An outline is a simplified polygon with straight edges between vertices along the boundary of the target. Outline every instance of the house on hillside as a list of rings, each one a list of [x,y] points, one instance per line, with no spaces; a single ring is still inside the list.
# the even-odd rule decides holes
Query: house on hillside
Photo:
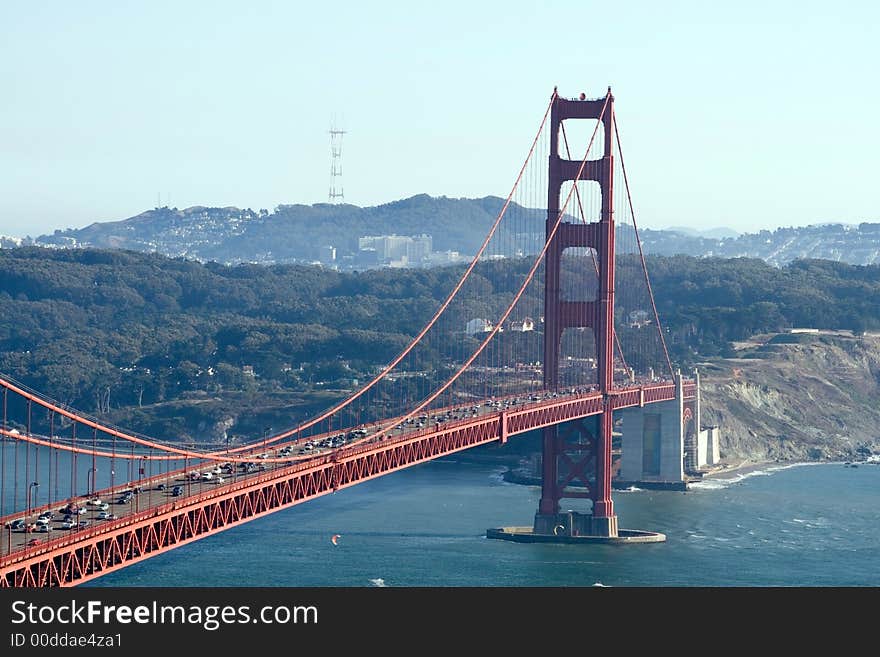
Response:
[[[640,328],[651,323],[651,318],[649,314],[646,310],[638,309],[629,313],[629,326],[633,328]]]
[[[510,331],[517,332],[528,332],[534,330],[534,321],[531,317],[527,317],[520,321],[513,321],[509,322],[508,327]]]

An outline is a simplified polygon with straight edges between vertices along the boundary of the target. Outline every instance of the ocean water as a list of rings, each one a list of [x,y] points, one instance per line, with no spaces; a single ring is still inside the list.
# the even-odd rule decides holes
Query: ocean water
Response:
[[[851,468],[838,464],[775,467],[697,484],[689,491],[615,491],[614,498],[621,527],[659,531],[668,535],[665,543],[646,545],[519,544],[485,538],[486,527],[531,524],[539,493],[537,488],[503,482],[499,467],[448,459],[418,466],[273,514],[98,578],[83,586],[331,586],[447,587],[566,586],[734,587],[741,586],[880,586],[880,464]]]

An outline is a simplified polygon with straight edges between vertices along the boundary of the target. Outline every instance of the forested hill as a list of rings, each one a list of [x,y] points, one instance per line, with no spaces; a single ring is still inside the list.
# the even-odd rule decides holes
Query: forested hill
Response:
[[[456,282],[460,267],[413,270],[379,270],[347,274],[298,265],[220,265],[134,252],[24,247],[0,251],[0,371],[56,398],[90,412],[113,413],[120,409],[165,402],[196,394],[220,395],[233,391],[260,394],[296,390],[367,376],[389,361],[419,329]],[[650,257],[648,265],[674,360],[682,367],[707,356],[732,353],[730,343],[755,334],[795,326],[862,330],[880,328],[880,266],[861,267],[823,261],[800,261],[780,269],[749,259],[722,260],[683,257]],[[527,261],[481,263],[483,267],[527,268]],[[487,298],[500,291],[492,289],[486,272]],[[252,366],[255,376],[247,376],[244,366]]]
[[[37,237],[34,243],[47,246],[117,248],[159,253],[204,261],[280,263],[311,262],[320,259],[322,245],[335,246],[339,267],[362,269],[369,265],[358,261],[358,237],[377,235],[431,235],[435,252],[455,251],[473,255],[503,205],[504,199],[490,196],[478,199],[434,197],[423,194],[369,208],[347,204],[281,205],[273,210],[229,207],[156,208],[127,219],[92,224],[82,229],[57,230],[54,234]],[[880,223],[863,223],[857,225],[827,224],[721,236],[724,231],[640,230],[646,254],[759,258],[778,266],[802,258],[824,259],[859,264],[880,263]],[[522,215],[521,230],[543,235],[545,215],[541,210],[528,209],[512,204],[509,213]]]
[[[440,252],[453,251],[469,254],[476,252],[504,204],[504,199],[491,196],[479,199],[456,199],[421,195],[373,207],[362,207],[346,204],[280,205],[273,211],[253,209],[193,207],[181,210],[164,206],[121,221],[96,223],[81,229],[70,229],[39,237],[36,242],[43,245],[119,248],[160,253],[204,261],[280,263],[310,262],[319,259],[321,246],[328,245],[337,249],[339,261],[358,252],[358,237],[396,234],[408,236],[427,234],[433,238],[433,249]],[[508,212],[512,215],[519,213],[526,222],[519,222],[531,231],[543,234],[545,213],[512,205]]]

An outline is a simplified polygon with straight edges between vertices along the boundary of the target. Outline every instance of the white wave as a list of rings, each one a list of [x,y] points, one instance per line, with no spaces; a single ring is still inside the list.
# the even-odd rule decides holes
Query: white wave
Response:
[[[726,480],[714,479],[708,479],[703,481],[693,482],[688,484],[688,489],[707,490],[718,490],[726,488],[730,485]]]
[[[642,492],[645,490],[634,485],[630,485],[629,487],[621,489],[617,489],[615,492],[623,493],[628,492]]]
[[[742,473],[735,473],[730,477],[712,477],[688,484],[690,488],[709,490],[715,490],[722,489],[741,482],[746,479],[758,476],[769,476],[781,471],[797,467],[816,465],[821,463],[805,462],[771,466]]]
[[[375,578],[369,580],[373,586],[380,587],[386,587],[387,585],[384,579],[382,578]]]
[[[489,480],[495,483],[503,485],[510,485],[508,486],[519,485],[508,481],[504,479],[504,475],[509,470],[506,468],[500,468],[502,469],[493,470],[488,476]]]
[[[608,585],[606,585],[600,582],[596,582],[591,586],[596,587],[608,587]]]

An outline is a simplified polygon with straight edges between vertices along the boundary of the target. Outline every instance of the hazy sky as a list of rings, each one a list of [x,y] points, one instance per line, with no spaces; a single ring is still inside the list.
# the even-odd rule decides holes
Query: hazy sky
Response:
[[[675,225],[703,228],[725,225],[741,231],[832,221],[880,221],[880,185],[876,180],[880,135],[880,10],[876,2],[777,2],[766,0],[734,2],[481,2],[311,2],[19,1],[0,3],[0,234],[24,236],[131,216],[157,205],[157,192],[174,206],[219,205],[273,209],[277,204],[326,202],[329,183],[329,126],[333,114],[344,129],[344,200],[359,205],[375,205],[422,193],[464,198],[507,194],[555,84],[563,96],[600,96],[611,84],[640,226],[656,228]]]

